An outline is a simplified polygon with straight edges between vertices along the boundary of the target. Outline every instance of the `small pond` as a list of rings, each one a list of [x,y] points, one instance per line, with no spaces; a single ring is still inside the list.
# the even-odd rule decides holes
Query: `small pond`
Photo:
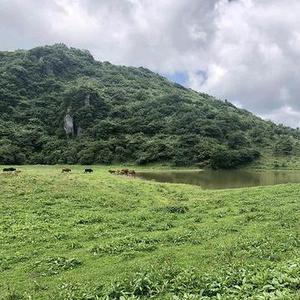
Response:
[[[218,170],[220,171],[206,170],[191,171],[187,170],[183,171],[175,170],[177,171],[152,171],[138,172],[138,176],[143,179],[161,182],[178,183],[183,183],[201,186],[204,189],[219,189],[236,188],[271,185],[289,183],[300,183],[300,170]]]

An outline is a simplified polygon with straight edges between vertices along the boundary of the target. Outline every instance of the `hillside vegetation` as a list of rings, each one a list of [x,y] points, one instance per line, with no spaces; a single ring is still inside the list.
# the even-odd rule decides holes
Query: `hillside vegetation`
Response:
[[[0,52],[0,164],[33,164],[78,163],[82,164],[128,162],[140,164],[163,162],[175,165],[209,165],[215,168],[229,168],[253,161],[265,152],[280,155],[298,155],[300,151],[299,140],[299,131],[265,121],[244,110],[239,109],[227,101],[223,102],[208,95],[195,92],[170,81],[144,68],[137,68],[112,65],[108,62],[95,61],[89,52],[67,47],[61,43],[56,45],[35,48],[28,51]]]
[[[0,299],[48,299],[63,300],[131,299],[206,300],[210,299],[235,300],[300,300],[299,203],[300,192],[299,184],[293,184],[232,190],[204,191],[194,185],[164,184],[108,174],[108,168],[93,166],[94,174],[84,174],[81,166],[72,166],[72,174],[61,174],[61,168],[56,166],[22,166],[19,174],[0,174]]]

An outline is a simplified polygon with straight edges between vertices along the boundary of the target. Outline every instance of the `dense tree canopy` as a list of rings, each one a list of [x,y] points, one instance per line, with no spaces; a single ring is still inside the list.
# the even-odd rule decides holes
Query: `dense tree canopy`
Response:
[[[261,150],[272,148],[275,154],[290,155],[299,149],[299,132],[261,119],[244,110],[239,109],[227,101],[223,102],[205,94],[198,93],[174,83],[144,68],[116,66],[106,62],[95,61],[89,52],[67,47],[61,43],[53,46],[39,47],[28,51],[0,52],[0,163],[5,164],[40,163],[40,164],[75,163],[87,164],[98,163],[131,162],[142,164],[158,162],[165,162],[177,165],[210,165],[214,168],[230,168],[250,162],[259,157]],[[66,116],[68,116],[70,131],[66,135]]]

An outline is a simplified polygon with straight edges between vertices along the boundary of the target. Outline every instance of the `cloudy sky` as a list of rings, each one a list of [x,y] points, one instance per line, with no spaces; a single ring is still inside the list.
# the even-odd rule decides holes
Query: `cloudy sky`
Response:
[[[62,42],[70,46],[87,49],[99,60],[125,65],[144,66],[186,86],[228,100],[265,118],[296,127],[300,124],[300,0],[283,1],[279,0],[42,0],[0,0],[0,50],[28,49],[40,45]]]

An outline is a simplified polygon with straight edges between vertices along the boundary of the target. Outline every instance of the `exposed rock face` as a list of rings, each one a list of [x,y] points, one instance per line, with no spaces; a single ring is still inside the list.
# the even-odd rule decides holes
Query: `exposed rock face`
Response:
[[[74,136],[74,124],[73,117],[68,113],[70,112],[68,112],[65,117],[64,120],[64,129],[67,135],[68,137],[69,135]]]
[[[69,107],[66,114],[64,118],[64,129],[68,137],[71,136],[78,136],[82,134],[83,128],[75,121],[74,120],[71,114],[70,115],[71,108]],[[86,94],[85,98],[84,99],[84,105],[85,107],[89,107],[91,105],[90,102],[90,94]]]

